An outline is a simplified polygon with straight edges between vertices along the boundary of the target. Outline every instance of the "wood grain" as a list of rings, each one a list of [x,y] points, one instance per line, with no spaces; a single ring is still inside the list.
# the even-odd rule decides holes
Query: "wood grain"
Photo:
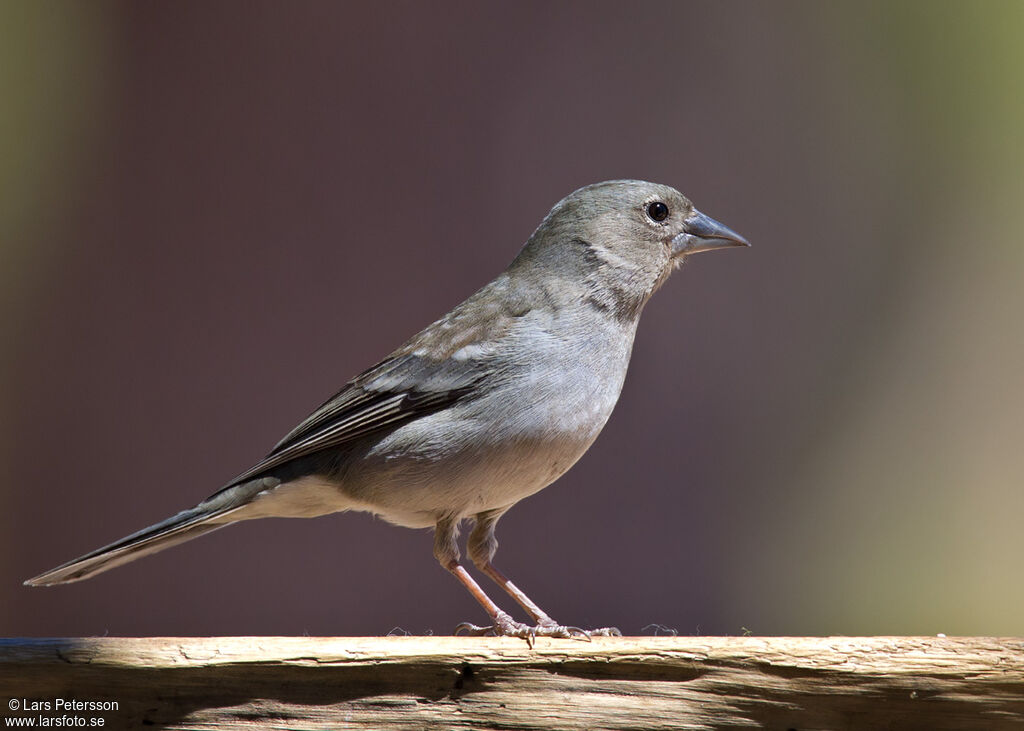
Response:
[[[0,708],[4,717],[40,715],[23,709],[11,711],[8,698],[23,704],[44,700],[117,701],[117,710],[77,714],[105,720],[104,728],[189,729],[576,729],[1014,729],[1024,729],[1024,638],[760,638],[674,637],[598,638],[591,642],[539,639],[532,649],[524,641],[501,638],[411,637],[361,638],[223,637],[219,638],[93,638],[0,640]]]

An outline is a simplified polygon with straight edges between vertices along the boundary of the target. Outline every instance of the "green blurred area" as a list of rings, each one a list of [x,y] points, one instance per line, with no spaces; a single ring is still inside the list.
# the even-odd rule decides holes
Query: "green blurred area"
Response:
[[[84,166],[96,152],[112,73],[113,14],[108,4],[52,1],[31,2],[17,1],[0,3],[0,98],[7,100],[0,107],[0,274],[3,278],[4,305],[0,312],[9,317],[33,279],[33,268],[51,252],[41,251],[48,234],[70,205],[69,192],[83,184]]]
[[[109,3],[83,3],[54,0],[11,0],[0,3],[0,128],[0,334],[0,385],[0,413],[9,417],[0,419],[0,474],[7,485],[13,484],[8,471],[15,457],[11,450],[17,444],[10,400],[16,383],[12,373],[13,360],[23,345],[24,330],[32,327],[35,305],[46,296],[49,275],[60,267],[61,243],[55,238],[73,209],[79,187],[88,185],[88,164],[99,151],[112,71],[114,15]],[[10,509],[0,509],[0,530],[10,536],[17,519]],[[18,552],[2,551],[0,560],[13,566]],[[10,491],[0,491],[0,507],[5,505]]]
[[[881,101],[896,108],[901,121],[898,177],[874,181],[892,197],[891,206],[927,214],[890,221],[892,265],[905,269],[905,278],[890,305],[891,318],[871,324],[872,336],[859,361],[851,364],[841,398],[798,471],[769,489],[785,498],[766,513],[761,552],[735,559],[749,574],[772,577],[771,583],[737,589],[735,601],[786,596],[790,601],[767,600],[750,607],[753,630],[810,633],[883,634],[1021,634],[1024,586],[1017,575],[1024,552],[1024,448],[1024,143],[1024,4],[1015,2],[831,4],[834,48],[848,74],[832,78],[836,91],[867,114],[892,114],[892,110],[873,107]],[[839,135],[834,144],[849,144],[856,138]]]

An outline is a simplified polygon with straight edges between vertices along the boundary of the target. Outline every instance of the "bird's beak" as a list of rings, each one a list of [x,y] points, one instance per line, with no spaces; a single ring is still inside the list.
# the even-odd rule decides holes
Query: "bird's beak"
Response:
[[[684,220],[684,229],[672,239],[672,252],[675,257],[683,256],[697,252],[733,246],[750,246],[749,242],[743,237],[729,228],[695,209],[689,217]]]

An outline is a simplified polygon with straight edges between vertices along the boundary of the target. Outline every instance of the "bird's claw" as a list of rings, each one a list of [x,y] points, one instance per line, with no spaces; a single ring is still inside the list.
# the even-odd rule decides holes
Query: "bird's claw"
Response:
[[[467,636],[483,636],[494,631],[492,626],[480,626],[467,622],[463,622],[456,626],[453,633],[455,635],[461,635],[464,631]]]
[[[621,632],[613,627],[588,630],[573,626],[560,625],[553,621],[543,622],[533,625],[515,621],[509,615],[502,613],[495,617],[494,625],[480,626],[467,622],[460,623],[455,629],[454,634],[458,635],[464,632],[470,636],[496,636],[517,637],[525,640],[532,647],[537,637],[545,637],[589,641],[594,637],[621,636]]]

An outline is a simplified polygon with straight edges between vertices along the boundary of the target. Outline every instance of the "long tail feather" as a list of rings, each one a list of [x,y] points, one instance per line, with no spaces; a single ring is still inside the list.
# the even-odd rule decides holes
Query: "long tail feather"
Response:
[[[281,484],[274,478],[262,478],[245,483],[227,487],[196,506],[39,575],[24,582],[26,586],[45,586],[69,583],[85,579],[123,564],[165,549],[221,528],[233,522],[227,515],[245,504],[258,492]]]

